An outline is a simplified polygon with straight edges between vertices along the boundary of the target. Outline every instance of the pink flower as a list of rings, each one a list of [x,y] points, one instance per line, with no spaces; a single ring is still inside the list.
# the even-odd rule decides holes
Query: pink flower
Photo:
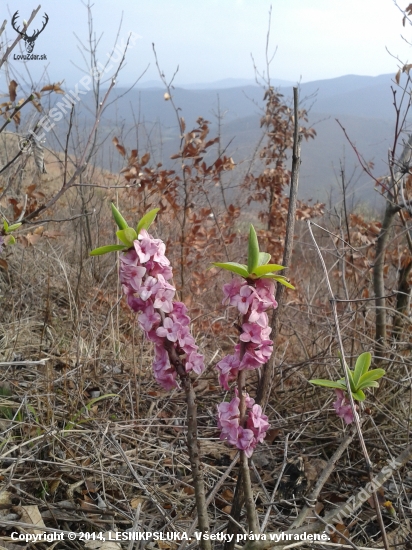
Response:
[[[156,277],[161,274],[164,278],[166,280],[170,280],[173,276],[173,272],[170,266],[164,266],[159,264],[152,261],[150,261],[145,264],[147,269],[147,270],[151,272],[152,276],[156,276]]]
[[[144,301],[148,300],[153,294],[155,294],[159,287],[157,279],[151,276],[148,276],[144,282],[144,283],[140,289],[140,298]]]
[[[256,404],[254,404],[248,414],[247,427],[252,431],[257,442],[261,442],[265,438],[266,432],[269,428],[268,417],[262,413],[262,410],[260,406]]]
[[[256,351],[259,347],[255,344],[251,343],[246,343],[246,349],[242,359],[240,363],[240,370],[246,369],[247,370],[252,370],[260,367],[262,363],[256,356]],[[241,347],[239,343],[235,347],[236,352],[240,355],[240,349]]]
[[[229,382],[236,379],[239,371],[239,367],[240,363],[238,355],[228,355],[221,360],[216,366],[219,371],[219,383],[224,389],[229,390]]]
[[[132,248],[123,253],[120,258],[120,263],[124,265],[137,265],[138,261],[138,257],[136,251]]]
[[[236,445],[238,449],[243,450],[249,459],[252,455],[257,443],[252,430],[239,427],[238,433],[238,437]]]
[[[145,309],[144,313],[140,314],[138,320],[143,329],[147,332],[151,331],[154,325],[160,321],[160,315],[156,312],[150,303]]]
[[[257,344],[261,344],[262,340],[266,340],[271,330],[270,326],[262,330],[262,327],[256,324],[252,323],[244,323],[242,326],[243,333],[240,336],[240,340],[244,342],[252,342]]]
[[[178,333],[180,328],[179,324],[174,322],[170,317],[166,317],[163,322],[163,326],[161,326],[156,330],[156,334],[161,337],[166,337],[169,341],[176,342],[178,338]]]
[[[186,372],[190,372],[192,369],[196,374],[200,375],[203,372],[204,368],[204,360],[203,355],[200,354],[195,351],[191,352],[186,362]]]
[[[240,400],[235,389],[236,395],[230,403],[225,402],[218,405],[218,426],[221,430],[220,439],[226,439],[228,443],[234,445],[239,449],[244,451],[247,457],[251,456],[257,444],[263,440],[269,425],[267,421],[267,416],[263,414],[260,406],[255,404],[253,399],[247,394],[245,396],[245,403],[248,410],[249,408],[246,428],[240,425],[240,413],[239,408]]]
[[[162,266],[169,266],[170,262],[168,258],[164,255],[165,250],[165,246],[163,242],[161,240],[157,251],[154,255],[152,260]]]
[[[126,300],[129,307],[135,312],[144,311],[145,307],[146,307],[146,303],[138,297],[136,297],[133,293],[133,289],[127,289],[127,291],[124,290],[124,292],[126,296]],[[123,285],[123,290],[125,288],[124,287],[127,285]]]
[[[185,305],[183,303],[179,302],[173,302],[173,310],[170,316],[176,321],[180,323],[183,326],[189,326],[190,322],[190,318],[187,314],[187,309]]]
[[[232,298],[230,303],[238,308],[239,312],[245,315],[248,310],[250,305],[255,297],[255,292],[253,288],[247,285],[241,287],[239,293]]]
[[[143,263],[147,262],[157,251],[157,246],[152,243],[148,240],[142,243],[136,240],[134,242],[134,247],[140,262]]]
[[[249,396],[250,395],[246,393],[245,398],[245,402],[246,408],[251,408],[254,406],[255,400]],[[236,387],[236,395],[238,395],[238,390]]]
[[[343,391],[339,389],[335,389],[335,391],[337,398],[333,405],[338,416],[344,420],[346,424],[351,424],[354,420],[354,418],[350,403],[347,397]]]
[[[225,284],[223,287],[224,298],[222,302],[223,306],[228,304],[233,305],[236,305],[232,303],[232,299],[240,293],[240,288],[246,284],[246,281],[238,278],[233,278],[230,283]]]
[[[153,363],[153,369],[156,380],[159,384],[167,390],[172,389],[177,386],[176,381],[176,372],[171,367],[167,353],[163,346],[155,345],[155,359]]]
[[[157,328],[150,329],[152,330],[146,332],[145,334],[148,340],[159,346],[164,348],[164,342],[165,338],[160,336],[156,334]]]
[[[218,427],[221,431],[220,439],[226,439],[230,444],[236,445],[238,437],[239,419],[240,414],[239,407],[240,399],[236,397],[230,402],[224,402],[218,405]]]
[[[252,323],[256,323],[257,324],[263,328],[266,328],[268,325],[268,317],[266,313],[264,312],[260,312],[255,309],[252,309],[249,316],[248,321]]]
[[[275,286],[273,281],[269,279],[257,279],[255,287],[256,293],[261,303],[262,311],[270,308],[276,309],[278,305],[274,295]]]
[[[156,276],[157,280],[158,280],[159,288],[163,288],[168,290],[172,290],[174,292],[176,291],[175,287],[166,281],[166,280],[163,274],[162,273],[158,273]]]
[[[178,341],[181,348],[187,353],[197,348],[195,341],[188,327],[180,325],[177,321],[175,321],[179,326],[178,337]]]
[[[271,356],[273,352],[273,342],[270,340],[264,340],[261,344],[256,350],[255,348],[255,356],[258,361],[262,364],[264,364],[268,361]]]
[[[154,307],[161,310],[166,313],[171,313],[173,310],[173,305],[172,300],[174,295],[174,291],[162,288],[157,291],[154,303]]]
[[[173,302],[176,288],[166,281],[172,278],[173,274],[169,261],[165,255],[165,244],[159,239],[153,238],[146,230],[142,230],[132,249],[127,250],[120,258],[120,281],[129,306],[134,311],[140,313],[138,318],[140,326],[145,332],[146,338],[155,344],[155,359],[153,363],[154,375],[158,383],[168,390],[176,386],[176,378],[177,374],[174,367],[170,363],[168,353],[165,347],[165,341],[171,342],[175,350],[180,356],[187,373],[193,370],[198,375],[204,370],[204,363],[203,356],[198,353],[198,347],[189,329],[190,321],[186,308],[182,302]]]
[[[137,292],[141,288],[142,280],[146,272],[146,268],[139,266],[123,264],[121,262],[119,276],[120,274],[120,282],[123,284],[127,284]]]
[[[257,279],[253,286],[234,278],[230,283],[223,286],[224,297],[223,304],[229,304],[237,307],[240,313],[244,314],[241,334],[239,338],[240,342],[235,347],[235,355],[230,355],[224,358],[216,365],[219,372],[219,382],[225,389],[229,391],[229,382],[237,378],[239,372],[243,369],[255,369],[266,363],[273,351],[273,343],[269,338],[271,329],[268,325],[267,309],[277,307],[277,303],[273,294],[275,286],[272,281]],[[236,397],[228,404],[223,402],[218,408],[219,417],[218,425],[221,430],[220,438],[244,451],[247,457],[251,456],[258,443],[263,441],[269,426],[267,415],[262,414],[262,409],[246,393],[245,402],[247,413],[247,419],[240,421],[239,401],[238,392],[235,388]]]

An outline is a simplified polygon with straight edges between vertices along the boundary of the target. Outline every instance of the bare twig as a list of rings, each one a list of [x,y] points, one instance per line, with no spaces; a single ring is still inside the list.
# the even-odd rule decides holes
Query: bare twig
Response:
[[[310,494],[306,499],[310,502],[315,503],[322,489],[332,472],[337,462],[352,441],[355,434],[353,430],[350,435],[346,436],[330,459]],[[298,516],[295,520],[292,525],[293,528],[300,527],[308,516],[312,508],[306,505],[300,512]]]
[[[170,362],[174,367],[180,378],[186,395],[187,409],[187,443],[188,451],[192,472],[196,504],[199,522],[199,526],[201,533],[210,532],[205,493],[203,468],[200,459],[201,455],[200,448],[197,436],[197,413],[196,396],[190,378],[175,349],[172,342],[166,339],[165,346]],[[211,550],[211,542],[202,538],[200,542],[200,547],[204,550]]]
[[[6,50],[3,56],[0,61],[0,69],[6,61],[9,55],[18,43],[22,38],[22,34],[18,34],[18,35],[14,41]],[[40,4],[32,13],[25,27],[25,29],[27,29],[41,8]],[[4,27],[7,22],[8,21],[5,21],[2,26],[2,30],[4,30]]]
[[[311,222],[307,221],[310,234],[315,246],[323,268],[328,289],[332,299],[331,302],[337,337],[343,365],[344,365],[344,376],[347,388],[351,387],[347,368],[346,367],[345,352],[339,326],[339,319],[337,311],[336,303],[334,299],[334,294],[330,282],[327,268],[321,252],[312,231]],[[348,391],[347,393],[351,407],[363,455],[365,459],[367,471],[371,481],[372,481],[373,469],[363,436],[359,417],[357,413],[352,392]],[[374,490],[373,495],[378,521],[381,531],[384,544],[386,550],[389,550],[389,542],[388,542],[377,495],[376,490]]]
[[[294,136],[292,162],[292,168],[288,211],[286,227],[285,245],[282,265],[289,268],[293,250],[294,229],[295,223],[297,198],[299,179],[299,173],[301,161],[300,154],[302,135],[299,134],[299,123],[298,108],[299,104],[298,87],[293,87],[294,99]],[[262,405],[263,410],[266,406],[271,387],[271,381],[274,371],[274,359],[272,358],[270,362],[266,363],[263,368],[262,374],[257,391],[256,402]],[[276,292],[276,299],[278,306],[273,313],[271,326],[272,328],[272,338],[274,342],[279,331],[279,323],[280,313],[282,309],[284,293],[285,289],[284,285],[278,284]]]
[[[395,471],[403,467],[412,457],[412,445],[410,445],[391,462],[391,466],[384,466],[377,476],[373,479],[373,483],[367,485],[367,489],[363,488],[353,497],[351,497],[343,504],[327,513],[322,522],[318,521],[298,528],[285,531],[283,535],[297,535],[305,533],[316,533],[321,531],[325,526],[324,522],[329,524],[341,522],[343,518],[347,517],[358,510],[370,497],[372,491],[375,491],[383,485],[386,481],[392,477]],[[285,545],[285,537],[282,541],[281,533],[279,533],[279,540],[275,540],[275,534],[271,533],[266,536],[266,540],[272,538],[272,540],[248,541],[242,550],[265,550],[274,547]]]

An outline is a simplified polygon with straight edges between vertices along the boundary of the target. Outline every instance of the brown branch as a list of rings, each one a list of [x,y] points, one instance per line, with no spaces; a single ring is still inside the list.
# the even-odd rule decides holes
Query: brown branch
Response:
[[[248,522],[248,529],[254,533],[259,533],[259,528],[255,505],[254,501],[250,475],[250,469],[248,459],[243,449],[240,453],[240,469],[243,482],[243,492]],[[239,408],[240,414],[240,425],[243,425],[244,419],[246,415],[245,382],[246,384],[246,370],[241,370],[238,375],[238,392],[240,400]],[[243,342],[241,344],[240,360],[241,362],[245,350],[245,346]]]
[[[244,496],[244,484],[242,472],[242,468],[240,466],[239,470],[234,494],[229,520],[229,522],[226,532],[227,535],[231,535],[235,535],[239,533],[239,526],[238,524],[240,519],[245,497]],[[233,536],[232,540],[226,540],[224,547],[224,550],[233,550],[236,542],[234,536]],[[230,521],[232,519],[234,521]]]
[[[0,29],[0,36],[2,35],[5,29],[7,22],[7,20],[4,20],[2,25]]]
[[[0,61],[0,68],[2,67],[11,52],[22,38],[23,37],[19,34],[11,45],[6,50],[3,56]],[[26,26],[24,28],[26,31],[29,26],[41,8],[40,4],[32,13],[28,21]],[[4,26],[4,22],[2,27],[3,28]]]
[[[359,152],[354,144],[349,137],[346,130],[338,119],[335,119],[338,124],[341,128],[347,140],[354,152],[357,157],[360,164],[363,170],[374,180],[377,185],[382,186],[382,182],[377,179],[372,173],[368,166],[368,164]]]
[[[410,445],[397,457],[391,461],[389,465],[384,466],[377,476],[373,480],[373,482],[368,484],[359,491],[354,497],[350,497],[347,501],[340,506],[328,512],[322,520],[294,529],[289,530],[284,532],[285,535],[294,535],[316,533],[325,529],[324,521],[327,524],[340,523],[344,518],[349,516],[356,511],[370,498],[372,491],[376,492],[385,482],[393,476],[394,472],[404,466],[412,457],[412,445]],[[274,539],[277,534],[281,540],[271,540],[248,541],[242,550],[265,550],[273,547],[285,545],[285,539],[280,538],[282,533],[273,533],[265,535],[267,540],[270,536]]]
[[[239,533],[239,522],[243,506],[245,503],[249,529],[254,533],[259,533],[259,527],[256,509],[253,496],[248,460],[244,452],[240,450],[240,463],[237,481],[231,509],[231,516],[234,521],[230,522],[227,529],[227,534],[234,535]],[[246,413],[245,389],[246,377],[246,370],[241,370],[238,375],[237,382],[238,393],[240,401],[239,408],[240,422],[242,426]],[[235,543],[235,537],[233,536],[232,540],[227,540],[224,547],[225,550],[233,550]],[[239,356],[241,361],[245,353],[246,345],[243,341],[240,341],[240,352]],[[242,324],[248,320],[245,314],[242,318]],[[241,333],[241,327],[238,327]]]
[[[299,173],[301,161],[300,154],[302,135],[299,134],[299,125],[298,106],[299,102],[298,93],[298,87],[293,87],[294,99],[294,134],[291,179],[288,212],[287,218],[286,229],[285,245],[282,265],[286,267],[290,265],[293,249],[294,229],[296,214],[296,208],[299,178]],[[271,388],[271,382],[274,371],[274,357],[270,362],[266,363],[263,368],[257,391],[256,402],[260,404],[263,410],[266,406]],[[283,299],[285,289],[284,285],[278,284],[276,292],[276,299],[278,306],[273,313],[271,326],[272,328],[272,338],[275,343],[279,331],[279,326],[280,312],[282,311]]]
[[[0,129],[0,133],[2,133],[7,126],[10,123],[17,113],[21,111],[23,107],[34,99],[34,94],[31,94],[21,105],[17,105],[14,109],[14,110],[1,127]]]
[[[336,336],[338,341],[341,358],[344,370],[344,376],[347,388],[351,388],[348,370],[346,367],[345,352],[339,325],[339,321],[336,304],[329,277],[327,268],[323,257],[312,231],[311,222],[308,220],[308,228],[321,262],[329,292],[332,298],[331,302],[336,331]],[[373,467],[367,449],[362,432],[360,419],[357,413],[352,392],[348,391],[347,393],[351,407],[355,425],[363,455],[366,463],[366,468],[371,482],[372,478]],[[381,532],[385,550],[389,550],[389,542],[388,542],[376,490],[373,490],[373,496],[378,522]]]
[[[376,299],[375,344],[375,355],[381,358],[384,354],[386,339],[386,312],[385,307],[386,301],[382,297],[385,293],[384,274],[385,254],[390,234],[390,230],[395,216],[400,210],[399,205],[391,203],[388,195],[386,198],[387,202],[383,222],[376,243],[376,249],[375,260],[373,270],[373,282],[374,292]],[[405,162],[411,156],[412,138],[411,133],[397,164],[402,167]],[[397,180],[399,180],[403,175],[399,172],[392,176],[392,187],[397,184]]]
[[[203,467],[200,460],[200,449],[197,437],[197,414],[196,395],[189,376],[172,342],[166,339],[164,339],[164,346],[168,354],[170,362],[175,369],[181,381],[186,395],[187,409],[187,443],[188,451],[192,472],[195,494],[195,498],[199,524],[199,528],[202,533],[210,532],[204,484],[204,480]],[[200,546],[203,550],[210,550],[212,549],[210,540],[201,539]]]
[[[398,279],[398,288],[396,306],[395,308],[397,313],[394,317],[392,332],[392,337],[395,341],[400,339],[404,322],[404,316],[407,316],[411,290],[411,285],[409,282],[409,278],[412,268],[412,261],[410,258],[406,265],[400,269]]]
[[[239,453],[237,453],[229,466],[210,492],[206,500],[206,506],[208,506],[215,497],[218,492],[225,481],[235,466],[239,458]],[[188,539],[190,539],[196,527],[198,519],[197,515],[187,532]],[[183,540],[177,550],[183,550],[187,545],[187,541]]]
[[[124,56],[119,65],[117,70],[106,93],[100,106],[100,108],[96,116],[95,122],[89,136],[82,155],[77,167],[72,177],[67,182],[65,181],[61,188],[48,202],[41,205],[34,211],[27,216],[22,220],[22,224],[24,224],[36,217],[43,211],[48,209],[56,203],[61,197],[75,182],[78,177],[83,173],[87,166],[85,160],[90,145],[94,137],[94,134],[100,122],[100,117],[105,106],[105,104],[115,84],[115,80],[123,62]],[[126,48],[127,50],[127,43]]]
[[[334,469],[336,463],[353,440],[355,433],[353,430],[352,433],[344,438],[338,448],[332,456],[319,478],[315,486],[306,500],[310,502],[311,505],[316,503],[318,497],[324,485]],[[306,519],[312,508],[309,506],[305,506],[300,512],[298,516],[293,523],[291,527],[295,528],[300,527]]]

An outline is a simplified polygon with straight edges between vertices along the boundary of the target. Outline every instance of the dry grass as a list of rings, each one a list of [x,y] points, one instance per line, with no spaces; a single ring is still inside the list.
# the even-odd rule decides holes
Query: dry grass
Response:
[[[23,522],[25,506],[37,506],[46,528],[80,532],[95,532],[111,530],[187,531],[196,517],[190,467],[185,445],[185,407],[183,391],[162,392],[151,376],[151,348],[143,340],[132,315],[120,298],[114,258],[88,259],[87,231],[96,246],[113,240],[113,226],[108,216],[108,201],[119,196],[132,220],[138,199],[126,202],[121,192],[85,189],[89,226],[84,217],[58,224],[47,223],[47,231],[57,230],[63,234],[55,239],[43,235],[34,246],[17,245],[7,258],[8,270],[0,271],[0,363],[0,374],[1,458],[0,534],[5,546],[11,531]],[[253,485],[260,519],[265,515],[269,502],[274,503],[266,530],[279,531],[289,528],[319,472],[319,466],[329,460],[347,431],[332,409],[332,391],[312,388],[307,381],[315,377],[340,377],[330,306],[314,251],[309,247],[303,224],[298,231],[294,277],[300,292],[288,296],[275,353],[276,375],[267,412],[273,429],[267,439],[253,455]],[[219,288],[223,276],[219,274],[205,293],[190,295],[189,302],[195,318],[194,329],[209,368],[195,383],[199,409],[199,425],[208,494],[217,484],[219,488],[209,507],[214,532],[225,530],[236,480],[236,467],[228,472],[236,453],[220,441],[216,425],[216,406],[223,398],[213,366],[229,350],[236,338],[235,319],[221,308]],[[368,397],[369,413],[362,427],[375,473],[409,444],[412,393],[410,350],[400,345],[392,350],[385,366],[388,374],[380,389]],[[389,536],[406,549],[411,516],[412,476],[407,466],[386,483],[380,496],[383,503],[391,501],[395,515],[388,504],[381,506]],[[319,513],[347,499],[369,481],[356,438],[337,465],[321,493]],[[339,321],[350,361],[373,345],[373,302],[341,306]],[[339,528],[360,546],[381,547],[374,508],[368,503]],[[80,212],[79,190],[73,188],[47,217],[67,220]],[[306,469],[300,484],[290,465],[272,498],[281,469],[301,457]],[[42,192],[51,194],[60,170],[52,168]],[[133,548],[178,548],[173,542],[152,545],[140,540]],[[64,541],[53,548],[82,548],[84,542]],[[253,372],[249,378],[250,394],[254,395],[258,376]],[[332,270],[334,249],[327,259]],[[178,252],[171,248],[172,263]],[[28,361],[44,361],[40,364],[24,364]],[[93,179],[109,176],[95,173]],[[37,543],[37,548],[47,548],[47,544]]]

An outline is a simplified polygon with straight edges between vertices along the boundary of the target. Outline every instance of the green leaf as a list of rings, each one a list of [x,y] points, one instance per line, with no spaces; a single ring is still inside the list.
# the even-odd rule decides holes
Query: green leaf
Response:
[[[242,277],[247,278],[249,275],[247,268],[245,265],[233,262],[219,263],[214,262],[213,265],[220,268],[227,270],[242,276]]]
[[[346,384],[341,382],[342,381],[334,381],[322,379],[312,379],[314,380],[309,380],[309,383],[320,386],[329,388],[340,389],[344,391],[346,391]]]
[[[360,382],[361,382],[367,377],[371,379],[372,380],[377,380],[381,378],[385,375],[385,370],[380,368],[376,369],[374,369],[366,373],[361,377]]]
[[[271,256],[269,253],[263,252],[259,252],[259,255],[258,266],[262,266],[267,264],[270,260]]]
[[[136,232],[133,228],[129,227],[128,228],[124,230],[126,238],[133,243],[137,238],[138,236]]]
[[[116,251],[126,250],[127,248],[126,246],[122,245],[114,244],[116,245],[108,245],[94,249],[88,254],[91,256],[105,255],[104,254]]]
[[[117,237],[127,246],[130,247],[133,245],[133,241],[138,238],[137,237],[137,233],[133,228],[127,227],[126,229],[122,230],[118,230],[116,233]]]
[[[137,235],[139,235],[141,230],[144,229],[148,230],[148,229],[156,217],[157,214],[160,210],[160,208],[155,208],[150,211],[143,216],[138,224],[136,228]]]
[[[8,238],[7,244],[10,245],[14,245],[16,242],[16,238],[15,240],[14,236],[10,235]]]
[[[379,385],[377,386],[370,384],[373,382],[377,380],[378,380],[384,376],[385,372],[383,369],[374,369],[362,375],[358,382],[357,389],[363,389],[369,387],[379,387]]]
[[[259,278],[267,278],[272,279],[281,284],[293,290],[295,290],[295,287],[284,277],[279,275],[267,274],[268,275],[263,275]]]
[[[353,392],[357,391],[357,388],[355,386],[354,382],[353,371],[352,372],[346,364],[346,369],[347,371],[350,384],[351,391]]]
[[[275,272],[286,268],[283,266],[276,264],[268,264],[266,265],[258,266],[253,270],[253,274],[258,275],[256,276],[266,275],[266,274]]]
[[[358,386],[358,390],[362,390],[370,388],[377,388],[379,387],[379,383],[375,381],[370,381],[361,384]]]
[[[256,232],[252,224],[251,223],[250,228],[248,243],[248,256],[247,265],[248,273],[252,273],[257,268],[259,260],[259,246],[257,237]]]
[[[352,395],[354,399],[360,401],[364,401],[366,396],[365,395],[363,391],[359,389],[357,392],[352,392]]]
[[[3,226],[6,233],[7,231],[9,226],[7,221],[5,220],[4,219]]]
[[[362,375],[364,375],[368,370],[371,364],[371,355],[368,351],[360,355],[357,359],[355,366],[354,373],[354,383],[356,388]]]
[[[120,230],[123,230],[129,227],[127,223],[116,207],[112,202],[111,204],[111,208],[114,219],[116,223]]]
[[[7,230],[6,228],[6,233],[9,233],[15,230],[21,226],[23,224],[21,223],[17,223],[15,224],[14,224],[10,226],[8,226]]]

